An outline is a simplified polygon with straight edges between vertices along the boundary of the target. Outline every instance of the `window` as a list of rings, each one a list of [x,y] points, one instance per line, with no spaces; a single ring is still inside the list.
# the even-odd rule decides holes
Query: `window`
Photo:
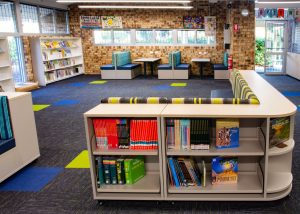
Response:
[[[42,33],[51,33],[49,34],[55,33],[55,21],[54,10],[52,9],[44,8],[40,8],[40,13],[41,29]]]
[[[295,24],[294,38],[293,45],[293,52],[300,53],[300,24],[299,22]]]
[[[177,43],[180,44],[194,44],[196,40],[196,32],[192,30],[178,30],[177,37]]]
[[[117,44],[130,44],[131,42],[131,35],[129,30],[123,31],[125,30],[115,30],[114,32],[113,30],[114,36],[114,43]]]
[[[138,44],[151,44],[153,39],[153,31],[151,30],[136,30],[135,38],[135,42]]]
[[[140,29],[123,30],[119,29],[110,29],[112,30],[105,29],[100,30],[94,30],[94,40],[96,45],[107,45],[111,46],[116,45],[133,45],[131,46],[140,45],[178,45],[189,46],[212,45],[216,44],[216,36],[206,36],[204,30],[200,30],[174,29],[170,30]]]
[[[27,77],[24,62],[24,56],[23,45],[22,41],[20,37],[8,37],[9,50],[10,56],[12,63],[12,67],[13,77],[16,84],[24,83],[27,81]]]
[[[25,33],[38,33],[40,32],[39,25],[38,14],[37,7],[24,4],[21,4],[21,12],[23,31]]]
[[[155,42],[159,44],[169,44],[173,43],[172,31],[170,30],[156,30],[155,33],[156,33],[155,38]]]
[[[207,36],[205,35],[205,31],[201,30],[203,31],[197,30],[196,37],[196,43],[202,45],[211,45],[215,44],[215,36]]]
[[[12,33],[17,31],[15,17],[14,3],[8,2],[0,1],[0,32],[5,32]]]
[[[95,30],[94,32],[94,36],[95,44],[111,44],[112,42],[112,32],[109,30]]]
[[[62,34],[67,33],[69,33],[68,16],[68,12],[66,11],[60,11],[58,10],[55,12],[56,16],[56,33]]]

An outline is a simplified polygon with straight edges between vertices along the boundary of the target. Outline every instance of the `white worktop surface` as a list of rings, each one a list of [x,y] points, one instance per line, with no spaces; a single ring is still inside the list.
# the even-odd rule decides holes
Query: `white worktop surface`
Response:
[[[248,84],[260,101],[260,105],[244,104],[239,105],[223,104],[101,104],[85,113],[85,116],[92,117],[116,117],[120,116],[135,117],[153,117],[157,116],[172,117],[228,117],[232,118],[235,117],[254,118],[277,117],[289,116],[295,114],[297,110],[297,107],[272,86],[254,71],[241,71],[242,75],[248,83]]]
[[[134,62],[155,62],[160,60],[160,58],[141,58],[134,60]]]
[[[210,62],[210,59],[208,58],[194,58],[190,61],[195,62]]]

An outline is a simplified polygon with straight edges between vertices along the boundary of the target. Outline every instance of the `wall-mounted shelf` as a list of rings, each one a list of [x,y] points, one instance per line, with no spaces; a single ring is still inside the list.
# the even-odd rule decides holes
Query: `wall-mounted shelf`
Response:
[[[1,48],[2,52],[0,52],[0,85],[3,89],[4,91],[11,92],[15,91],[14,81],[13,78],[11,61],[10,57],[9,52],[8,52],[4,50],[8,50],[8,43],[7,39],[3,37],[3,38],[0,39],[0,50]]]

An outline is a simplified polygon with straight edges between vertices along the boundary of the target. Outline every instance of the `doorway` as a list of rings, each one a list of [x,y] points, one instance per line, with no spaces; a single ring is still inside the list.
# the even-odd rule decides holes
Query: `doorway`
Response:
[[[280,75],[285,74],[286,61],[286,57],[288,45],[287,43],[288,38],[287,21],[266,21],[265,24],[265,60],[264,73],[267,75]]]

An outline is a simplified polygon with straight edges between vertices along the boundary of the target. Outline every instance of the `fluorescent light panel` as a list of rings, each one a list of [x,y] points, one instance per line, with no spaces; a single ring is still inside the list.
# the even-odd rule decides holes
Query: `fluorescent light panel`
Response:
[[[103,5],[79,5],[78,8],[83,9],[186,9],[186,10],[194,8],[191,6],[139,6],[127,5],[121,6]]]
[[[120,1],[114,0],[57,0],[58,3],[191,3],[191,0],[118,0]]]

